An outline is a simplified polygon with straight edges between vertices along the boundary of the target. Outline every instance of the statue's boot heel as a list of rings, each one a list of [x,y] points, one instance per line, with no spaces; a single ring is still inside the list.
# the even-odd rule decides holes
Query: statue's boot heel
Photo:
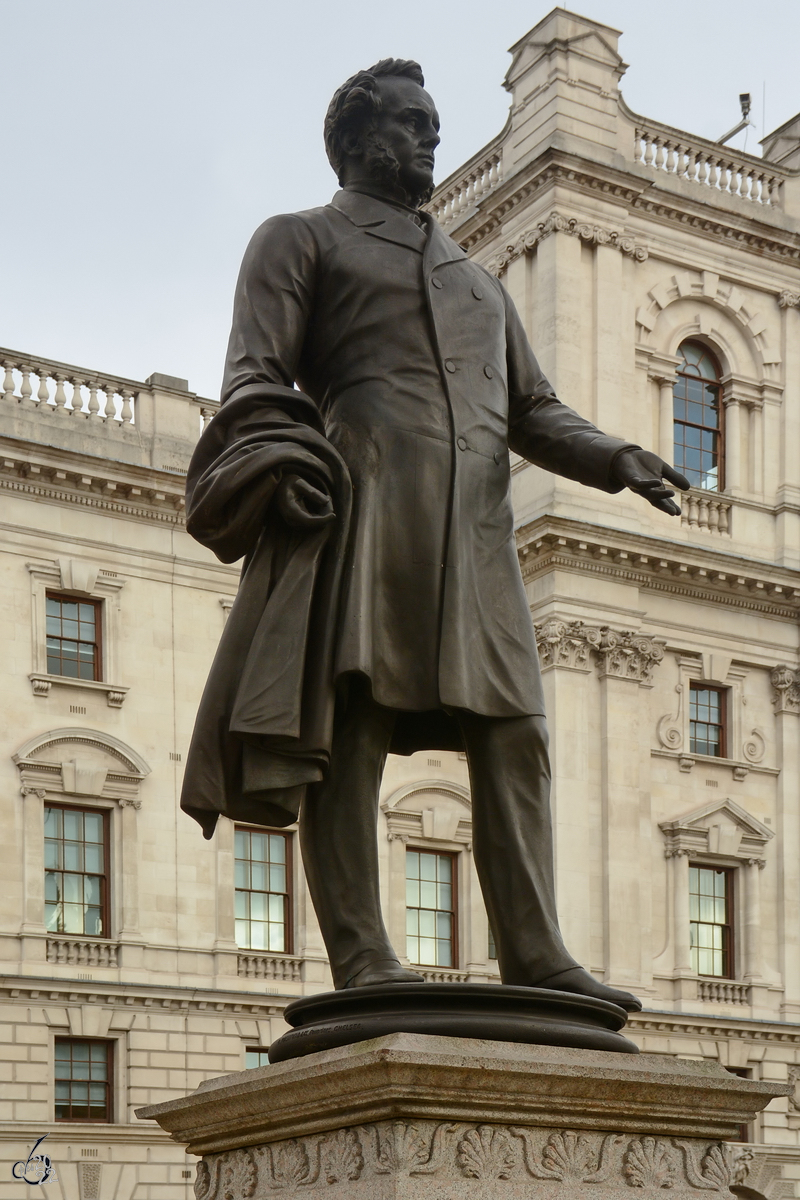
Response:
[[[424,977],[415,972],[403,968],[397,959],[386,958],[376,960],[366,965],[349,978],[345,984],[345,988],[351,988],[385,984],[410,983],[425,983]]]

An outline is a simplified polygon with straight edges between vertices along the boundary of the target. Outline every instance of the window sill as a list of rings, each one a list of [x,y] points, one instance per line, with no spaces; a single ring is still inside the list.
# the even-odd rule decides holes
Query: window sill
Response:
[[[34,695],[42,697],[48,697],[53,686],[69,688],[98,693],[105,693],[108,706],[120,709],[130,688],[101,681],[91,681],[41,673],[31,673],[29,677]]]
[[[744,760],[736,760],[708,755],[692,754],[681,751],[664,749],[651,749],[651,756],[672,759],[678,762],[679,770],[686,773],[690,772],[697,763],[707,767],[713,766],[727,768],[732,772],[733,779],[737,781],[744,780],[749,772],[776,776],[780,775],[779,769]]]

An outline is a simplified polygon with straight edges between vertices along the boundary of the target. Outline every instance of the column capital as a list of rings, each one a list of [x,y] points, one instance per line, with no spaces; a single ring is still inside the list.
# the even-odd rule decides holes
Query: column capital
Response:
[[[605,625],[600,630],[600,642],[595,648],[598,670],[601,678],[611,677],[624,679],[644,685],[651,685],[653,670],[664,658],[664,639],[642,634],[629,630],[616,631]]]
[[[770,679],[773,689],[773,703],[776,713],[789,713],[800,716],[800,671],[782,663],[771,671]]]
[[[566,621],[556,618],[551,618],[534,626],[541,668],[560,667],[588,672],[590,668],[590,652],[600,646],[601,632],[599,628],[586,625],[580,620]]]

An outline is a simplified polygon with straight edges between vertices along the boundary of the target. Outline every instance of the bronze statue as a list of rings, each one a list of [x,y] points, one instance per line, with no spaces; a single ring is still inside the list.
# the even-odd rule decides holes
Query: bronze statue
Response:
[[[379,786],[386,755],[428,749],[466,749],[471,780],[475,858],[505,983],[575,992],[635,1009],[638,999],[597,982],[568,953],[559,934],[554,897],[547,735],[534,631],[517,560],[510,495],[509,450],[551,471],[608,492],[630,488],[667,513],[680,513],[664,480],[685,489],[689,481],[654,454],[604,434],[558,400],[531,351],[515,308],[501,284],[467,256],[420,207],[431,196],[439,119],[417,63],[387,59],[348,80],[330,102],[324,142],[341,187],[329,205],[267,220],[250,241],[239,279],[220,409],[198,443],[187,481],[188,531],[226,562],[245,559],[240,588],[206,687],[188,760],[182,804],[211,837],[218,814],[262,825],[287,825],[299,817],[304,866],[338,989],[422,980],[399,964],[380,912],[376,828]]]

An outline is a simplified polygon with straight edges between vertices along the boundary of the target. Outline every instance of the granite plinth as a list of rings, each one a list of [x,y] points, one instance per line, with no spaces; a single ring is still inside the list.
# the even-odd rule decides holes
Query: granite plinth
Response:
[[[627,1021],[626,1011],[609,1002],[575,994],[531,987],[461,983],[401,984],[362,987],[303,997],[288,1003],[283,1017],[293,1028],[269,1047],[270,1062],[274,1063],[356,1042],[397,1033],[418,1034],[573,1047],[636,1054],[639,1048],[619,1032]]]
[[[195,1185],[196,1200],[270,1200],[321,1192],[327,1200],[582,1200],[630,1200],[631,1195],[661,1196],[667,1188],[674,1200],[698,1200],[702,1191],[732,1200],[733,1160],[725,1141],[774,1097],[787,1094],[789,1085],[741,1080],[714,1063],[684,1061],[660,1055],[639,1055],[400,1033],[208,1081],[186,1098],[138,1110],[137,1117],[154,1119],[191,1153],[202,1155]]]

